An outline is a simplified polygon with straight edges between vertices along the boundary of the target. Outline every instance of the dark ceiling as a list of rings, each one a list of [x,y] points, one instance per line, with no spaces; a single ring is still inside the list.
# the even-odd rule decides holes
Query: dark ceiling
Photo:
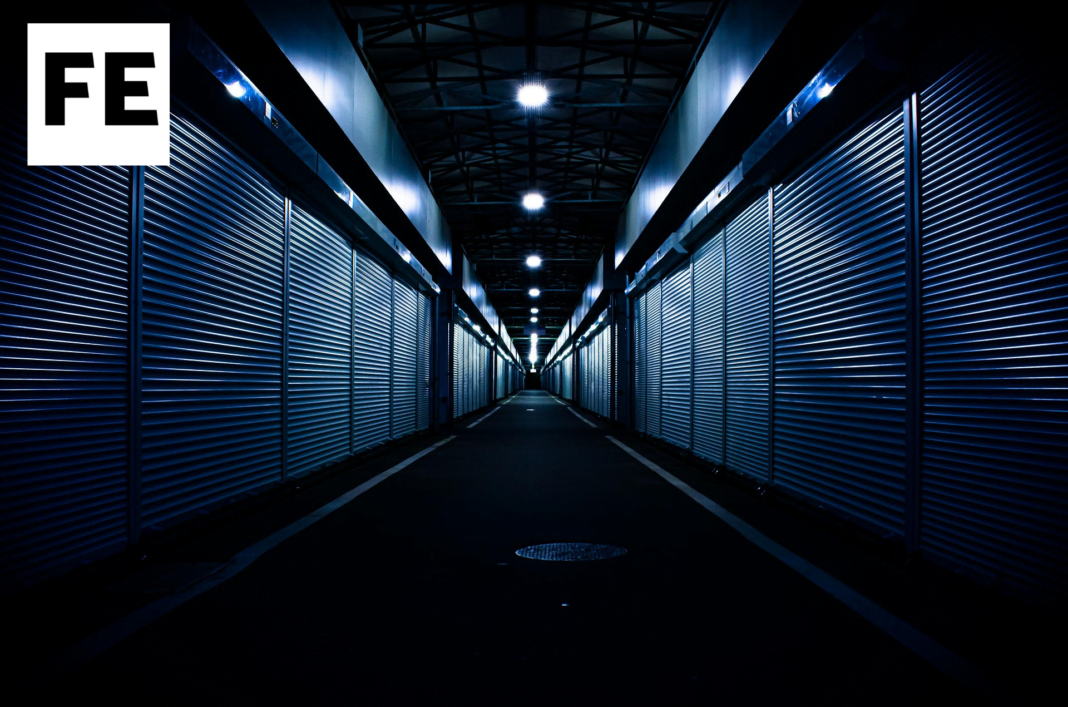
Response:
[[[603,249],[612,243],[622,206],[684,80],[719,3],[671,3],[489,2],[469,4],[397,5],[342,5],[341,12],[353,41],[360,43],[378,86],[423,169],[449,223],[513,338],[521,339],[533,305],[548,333],[539,343],[539,356],[544,356],[575,307]],[[527,110],[516,102],[517,89],[527,81],[543,82],[550,94],[549,105]],[[533,188],[545,196],[546,208],[532,214],[521,208],[521,196]],[[539,270],[529,270],[523,262],[530,253],[543,257]],[[544,293],[535,303],[526,292],[534,285]]]

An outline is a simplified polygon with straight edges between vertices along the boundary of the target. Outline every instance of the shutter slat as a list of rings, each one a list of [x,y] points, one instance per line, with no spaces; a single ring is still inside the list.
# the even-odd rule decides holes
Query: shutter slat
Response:
[[[775,189],[775,397],[774,446],[776,483],[815,503],[828,505],[877,529],[902,537],[904,522],[905,406],[905,251],[904,120],[900,107],[864,126],[794,180]]]
[[[662,408],[661,437],[679,448],[690,449],[691,400],[691,344],[692,340],[691,317],[691,274],[689,262],[664,279],[662,309],[663,330],[662,337]]]
[[[1068,454],[1068,199],[1068,131],[1065,126],[1065,99],[1052,93],[1019,58],[982,53],[968,59],[924,90],[920,97],[922,168],[924,432],[921,504],[921,548],[926,554],[1028,592],[1061,598],[1068,594]]]
[[[727,224],[726,232],[726,464],[730,469],[761,480],[768,479],[769,401],[769,217],[767,196],[763,196]]]
[[[344,458],[350,454],[352,394],[351,374],[352,296],[352,248],[348,240],[294,204],[291,209],[290,232],[290,261],[288,382],[288,451],[287,471],[290,476],[299,476]]]
[[[354,383],[353,420],[353,450],[358,453],[389,440],[390,413],[392,286],[389,272],[369,257],[359,253],[357,257],[355,292],[355,332],[353,369]]]
[[[118,550],[127,542],[128,420],[130,170],[123,168],[26,167],[24,107],[5,107],[0,120],[0,337],[0,453],[4,482],[0,490],[0,575],[7,581],[54,574],[76,564]]]
[[[724,309],[724,274],[723,231],[719,228],[712,237],[694,253],[694,320],[693,324],[694,356],[693,450],[696,455],[717,464],[723,464],[724,424],[724,349],[723,343]]]
[[[146,169],[144,235],[142,498],[145,525],[166,524],[233,497],[281,481],[281,370],[284,233],[284,205],[280,189],[258,173],[221,140],[189,118],[172,116],[171,167]]]

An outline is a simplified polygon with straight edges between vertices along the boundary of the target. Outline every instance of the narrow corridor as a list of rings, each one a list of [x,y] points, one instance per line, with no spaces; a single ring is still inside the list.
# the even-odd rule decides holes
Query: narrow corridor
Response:
[[[228,574],[225,558],[256,558],[248,567],[150,622],[49,685],[132,699],[163,686],[168,703],[210,699],[398,702],[414,697],[424,701],[511,703],[544,698],[566,703],[716,698],[762,702],[803,695],[844,704],[868,685],[881,685],[874,701],[887,703],[917,694],[970,700],[965,688],[808,579],[743,536],[625,451],[621,443],[670,474],[829,571],[877,603],[889,597],[888,609],[949,637],[948,649],[985,653],[994,624],[963,634],[969,607],[940,593],[897,567],[789,514],[769,514],[758,499],[646,446],[542,391],[525,391],[457,425],[450,436],[424,438],[365,466],[360,479],[377,479],[422,449],[418,459],[355,496],[337,493],[337,478],[296,497],[164,554],[155,566],[223,568],[201,583],[209,586]],[[626,548],[625,556],[601,561],[554,562],[523,559],[515,551],[530,545],[563,542],[605,543]],[[263,538],[307,517],[308,504],[340,497],[352,500],[263,553]],[[82,645],[90,654],[107,646],[107,630]],[[42,676],[65,667],[62,658],[49,664]],[[979,672],[962,680],[983,687]],[[768,664],[777,666],[775,680],[766,679]]]

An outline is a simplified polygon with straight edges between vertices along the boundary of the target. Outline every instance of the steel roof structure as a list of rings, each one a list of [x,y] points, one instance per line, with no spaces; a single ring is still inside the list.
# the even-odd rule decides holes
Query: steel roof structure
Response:
[[[625,201],[713,25],[721,2],[630,2],[487,2],[467,4],[399,5],[337,5],[341,16],[425,175],[463,251],[467,254],[513,338],[521,339],[533,305],[547,331],[538,348],[542,358],[574,308],[602,250],[611,242]],[[540,83],[549,91],[548,104],[527,109],[516,101],[521,85]],[[545,196],[545,208],[527,213],[521,197],[532,190]],[[538,270],[526,268],[525,257],[534,254],[544,259]],[[543,294],[533,301],[526,291],[537,286]]]

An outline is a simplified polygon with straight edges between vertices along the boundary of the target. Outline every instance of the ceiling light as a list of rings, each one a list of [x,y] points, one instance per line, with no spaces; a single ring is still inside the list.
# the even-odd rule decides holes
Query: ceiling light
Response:
[[[521,86],[517,94],[517,99],[520,104],[528,108],[536,108],[548,103],[548,92],[546,87],[541,84],[532,83]]]
[[[541,258],[536,255],[532,255],[526,258],[526,265],[531,268],[536,268],[540,266],[542,262]]]
[[[529,296],[536,298],[536,297],[540,296],[540,290],[537,288],[531,288],[529,291]]]
[[[532,211],[540,210],[544,205],[544,198],[539,192],[531,192],[524,195],[522,202],[525,209]]]
[[[226,85],[228,91],[234,98],[240,98],[244,96],[247,90],[245,86],[240,81],[236,81]]]
[[[538,338],[538,334],[534,333],[531,335],[531,339],[532,343],[537,341],[539,337]]]
[[[531,308],[531,314],[537,314],[539,313],[539,309],[535,307],[536,308]]]
[[[830,84],[823,84],[817,91],[817,96],[820,100],[824,98],[831,94],[835,86]]]
[[[533,323],[537,323],[539,317],[533,316],[530,318],[530,322]]]

